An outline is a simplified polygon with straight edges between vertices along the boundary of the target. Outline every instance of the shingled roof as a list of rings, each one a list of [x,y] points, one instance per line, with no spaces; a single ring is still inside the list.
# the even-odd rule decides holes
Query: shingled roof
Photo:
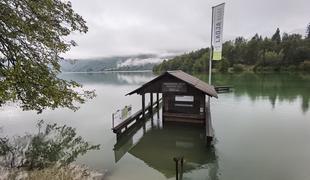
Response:
[[[199,90],[212,97],[216,97],[217,99],[217,93],[213,86],[210,85],[199,79],[184,72],[180,70],[176,70],[178,71],[168,71],[150,81],[133,91],[125,95],[131,95],[135,93],[137,93],[142,89],[148,86],[154,82],[154,81],[158,80],[162,77],[168,75],[170,75],[186,83]]]

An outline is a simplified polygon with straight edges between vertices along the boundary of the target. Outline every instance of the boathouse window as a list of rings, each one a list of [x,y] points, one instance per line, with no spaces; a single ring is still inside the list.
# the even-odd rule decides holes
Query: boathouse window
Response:
[[[175,101],[179,101],[180,103],[180,101],[183,102],[194,102],[194,96],[177,96],[179,95],[175,96]]]
[[[176,95],[175,97],[175,101],[174,106],[179,107],[192,107],[194,106],[193,101],[194,103],[194,96],[184,96]]]

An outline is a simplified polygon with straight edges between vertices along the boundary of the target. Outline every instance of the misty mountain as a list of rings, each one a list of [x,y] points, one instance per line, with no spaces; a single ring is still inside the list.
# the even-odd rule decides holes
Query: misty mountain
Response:
[[[126,56],[104,57],[99,58],[81,59],[67,59],[60,61],[61,69],[64,72],[90,72],[111,71],[122,71],[145,70],[152,70],[153,66],[160,63],[165,59],[169,59],[169,58],[175,57],[171,55],[162,56],[150,54],[145,54],[141,55]]]

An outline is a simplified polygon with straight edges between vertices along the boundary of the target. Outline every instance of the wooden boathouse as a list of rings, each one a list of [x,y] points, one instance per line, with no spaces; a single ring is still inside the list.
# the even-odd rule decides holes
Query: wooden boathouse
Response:
[[[218,97],[216,91],[213,86],[210,85],[191,75],[179,70],[177,71],[170,71],[166,72],[152,80],[143,85],[137,89],[127,94],[127,95],[131,95],[136,93],[142,96],[142,114],[145,109],[145,94],[150,92],[151,98],[153,93],[159,94],[160,92],[162,95],[162,109],[163,122],[182,122],[187,123],[206,124],[206,116],[208,112],[208,107],[206,103],[206,95],[212,97]],[[152,102],[152,98],[150,101]]]
[[[131,131],[144,124],[147,119],[153,116],[154,113],[159,111],[160,103],[162,106],[162,124],[171,123],[195,124],[201,127],[205,128],[206,138],[208,144],[213,140],[213,132],[210,109],[209,103],[206,103],[206,96],[218,98],[217,93],[214,87],[202,81],[201,80],[182,71],[178,70],[179,71],[168,71],[148,82],[144,84],[140,87],[125,95],[139,94],[142,98],[142,109],[132,115],[119,124],[112,127],[113,132],[116,133],[119,139],[122,135],[130,133]],[[149,94],[150,100],[148,105],[146,107],[145,98],[146,94]],[[154,103],[153,99],[153,95],[156,94],[156,99]]]

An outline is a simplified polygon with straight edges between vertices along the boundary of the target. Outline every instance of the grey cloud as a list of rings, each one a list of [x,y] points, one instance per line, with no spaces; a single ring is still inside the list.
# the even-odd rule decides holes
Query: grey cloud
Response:
[[[224,1],[192,0],[109,0],[93,0],[89,1],[81,0],[73,0],[72,3],[75,10],[85,18],[89,27],[89,31],[86,35],[75,34],[70,37],[76,40],[79,46],[74,48],[64,56],[71,58],[79,58],[122,55],[138,54],[139,53],[147,54],[152,53],[157,54],[173,52],[183,52],[209,46],[210,34],[211,6],[215,5]],[[277,27],[286,32],[296,31],[296,29],[305,29],[306,25],[310,22],[310,0],[257,0],[253,1],[247,0],[227,0],[225,10],[224,33],[224,39],[230,39],[237,36],[241,36],[250,37],[257,33],[265,35],[271,35]]]

